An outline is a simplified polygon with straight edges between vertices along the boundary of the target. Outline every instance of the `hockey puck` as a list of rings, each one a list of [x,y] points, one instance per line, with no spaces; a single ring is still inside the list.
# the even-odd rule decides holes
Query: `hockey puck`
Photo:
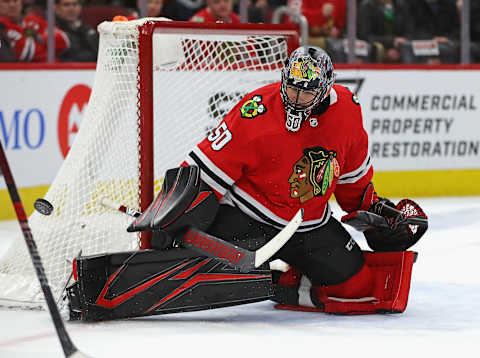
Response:
[[[34,206],[34,207],[40,214],[45,215],[47,216],[51,214],[53,210],[53,206],[50,202],[45,199],[41,198],[39,198],[35,201]]]

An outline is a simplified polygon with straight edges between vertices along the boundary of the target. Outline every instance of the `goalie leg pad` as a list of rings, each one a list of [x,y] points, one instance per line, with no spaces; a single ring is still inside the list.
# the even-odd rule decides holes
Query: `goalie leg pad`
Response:
[[[360,297],[367,297],[372,294],[374,282],[374,277],[371,269],[367,263],[360,269],[360,271],[343,283],[327,286],[313,286],[312,289],[314,298],[318,298],[320,301],[325,298],[332,297],[339,297],[348,299],[352,299]]]
[[[283,272],[272,270],[272,281],[274,284],[274,290],[275,294],[272,300],[278,302],[285,304],[294,305],[298,304],[299,300],[299,289],[302,277],[302,273],[297,268],[290,266],[290,270]]]
[[[366,263],[372,274],[374,284],[369,295],[355,298],[349,297],[337,297],[330,295],[335,292],[327,287],[321,287],[315,286],[310,289],[310,305],[305,305],[306,299],[302,300],[303,305],[299,304],[299,299],[305,290],[301,284],[297,289],[297,301],[292,303],[292,294],[289,295],[289,301],[279,301],[277,294],[275,301],[280,302],[274,308],[304,311],[324,312],[326,313],[350,315],[384,313],[400,313],[404,311],[407,305],[410,286],[411,274],[413,264],[416,258],[416,253],[412,251],[406,251],[404,252],[364,252]],[[284,286],[280,292],[284,292],[287,286]],[[277,286],[275,286],[275,292],[277,292]],[[302,279],[302,283],[306,281]]]
[[[260,301],[269,299],[273,294],[270,271],[267,264],[254,271],[245,274],[231,268],[221,260],[203,257],[187,249],[178,248],[166,251],[146,250],[111,254],[77,257],[74,261],[76,283],[67,288],[71,318],[93,321],[97,321],[217,308]]]

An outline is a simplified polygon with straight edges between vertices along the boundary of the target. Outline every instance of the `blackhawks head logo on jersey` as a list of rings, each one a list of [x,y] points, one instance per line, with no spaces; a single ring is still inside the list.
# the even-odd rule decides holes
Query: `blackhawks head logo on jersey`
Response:
[[[303,156],[294,164],[292,173],[289,178],[290,190],[290,198],[299,198],[301,204],[317,196],[324,195],[328,189],[332,184],[334,177],[338,177],[340,170],[338,162],[336,158],[336,152],[332,150],[327,150],[319,146],[312,148],[307,148],[303,150]]]

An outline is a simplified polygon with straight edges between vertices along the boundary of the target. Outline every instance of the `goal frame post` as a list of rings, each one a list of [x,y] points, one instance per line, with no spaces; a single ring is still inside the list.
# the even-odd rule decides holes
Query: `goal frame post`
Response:
[[[140,133],[140,174],[140,208],[143,213],[154,199],[154,109],[153,104],[154,86],[152,73],[153,69],[153,35],[155,31],[165,34],[189,34],[193,32],[199,35],[223,34],[238,35],[272,35],[285,36],[287,40],[287,50],[289,54],[299,46],[300,36],[296,25],[270,24],[239,24],[217,23],[202,23],[178,21],[165,21],[147,20],[144,24],[139,26],[139,46],[138,87],[140,92],[139,105],[139,122],[142,129]],[[151,232],[143,232],[140,239],[140,249],[150,249]]]
[[[91,94],[79,130],[63,163],[44,198],[52,203],[53,209],[49,216],[36,211],[28,218],[54,298],[58,303],[70,279],[72,268],[71,260],[81,251],[85,255],[119,252],[150,248],[151,233],[130,233],[126,230],[132,219],[101,205],[103,199],[110,199],[139,211],[146,211],[159,189],[166,169],[179,165],[194,145],[204,138],[245,95],[257,88],[280,80],[280,72],[289,54],[299,46],[299,33],[294,25],[200,23],[167,21],[161,18],[150,18],[124,22],[105,22],[99,25],[100,43],[96,71]],[[35,274],[26,249],[21,240],[12,240],[12,244],[0,258],[0,283],[4,289],[0,293],[0,307],[41,308],[43,304],[41,288],[34,279]]]

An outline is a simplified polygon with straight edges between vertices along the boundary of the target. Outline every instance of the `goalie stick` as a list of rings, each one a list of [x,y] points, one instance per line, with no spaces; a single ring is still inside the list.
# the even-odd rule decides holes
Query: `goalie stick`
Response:
[[[286,226],[274,237],[268,242],[256,251],[251,251],[240,247],[229,242],[194,228],[191,228],[183,235],[182,240],[185,246],[205,256],[223,259],[232,267],[244,272],[249,272],[260,266],[275,254],[290,238],[296,231],[303,220],[303,209],[300,209]],[[112,209],[120,211],[134,217],[139,217],[141,213],[133,209],[126,207],[107,198],[102,198],[101,204]]]
[[[56,332],[65,355],[65,357],[76,358],[87,358],[89,357],[79,351],[73,343],[66,329],[52,294],[39,253],[30,228],[25,210],[20,197],[12,174],[1,141],[0,144],[0,170],[4,177],[11,200],[27,246],[34,267],[48,307]]]

